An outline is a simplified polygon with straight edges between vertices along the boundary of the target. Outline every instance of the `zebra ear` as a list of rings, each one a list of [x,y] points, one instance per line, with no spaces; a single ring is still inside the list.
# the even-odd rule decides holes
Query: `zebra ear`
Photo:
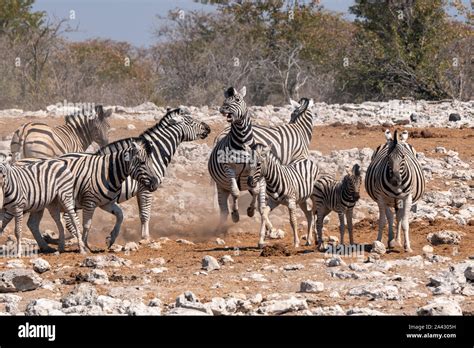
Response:
[[[237,92],[234,87],[229,87],[228,89],[224,91],[224,97],[227,98],[234,96]]]
[[[294,100],[290,98],[290,105],[295,109],[299,108],[301,105],[297,102]]]
[[[406,142],[408,139],[408,131],[404,130],[401,135],[402,142]]]
[[[239,94],[243,97],[245,97],[246,93],[246,88],[244,85],[239,92]]]
[[[352,175],[356,176],[360,176],[360,168],[359,164],[355,164],[352,169]]]
[[[385,133],[385,137],[387,141],[388,141],[392,140],[392,134],[391,134],[389,129],[386,129],[384,135]]]
[[[312,108],[314,104],[314,100],[311,98],[308,103],[308,108],[307,106],[308,109]]]

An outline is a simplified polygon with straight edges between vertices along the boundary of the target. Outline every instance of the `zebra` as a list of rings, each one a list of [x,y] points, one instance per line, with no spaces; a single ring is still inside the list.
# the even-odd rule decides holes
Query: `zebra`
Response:
[[[417,159],[416,152],[414,148],[407,142],[408,136],[408,132],[404,131],[400,137],[396,129],[392,138],[390,132],[385,133],[387,142],[379,146],[372,155],[371,162],[367,170],[365,181],[365,188],[370,197],[378,204],[379,210],[379,226],[377,240],[381,242],[383,229],[388,218],[388,246],[392,248],[395,244],[393,237],[393,214],[391,208],[395,208],[397,222],[397,226],[396,242],[401,246],[401,229],[403,229],[404,235],[404,248],[406,252],[412,252],[409,239],[409,213],[413,203],[419,200],[425,189],[425,180],[422,169]]]
[[[69,115],[65,117],[65,124],[57,127],[51,127],[43,123],[31,122],[23,125],[15,131],[11,141],[11,150],[14,161],[24,158],[52,158],[57,157],[63,154],[74,152],[85,152],[91,143],[94,142],[101,146],[105,146],[108,142],[108,133],[110,126],[107,119],[112,115],[112,108],[105,111],[101,105],[96,105],[92,115]]]
[[[150,164],[157,179],[159,185],[166,172],[166,170],[180,143],[201,139],[205,139],[211,131],[210,127],[206,123],[198,121],[191,117],[187,111],[180,108],[170,109],[166,113],[156,125],[146,130],[137,137],[118,140],[109,144],[97,151],[96,155],[109,155],[127,149],[135,142],[149,142],[151,146]],[[141,235],[142,239],[149,239],[149,224],[151,213],[151,206],[152,196],[150,191],[143,185],[129,176],[122,184],[117,194],[116,203],[121,203],[130,199],[136,196],[139,209],[139,214],[141,221]],[[116,222],[110,236],[117,235],[123,221],[123,215],[120,208],[115,204],[111,207],[107,206],[105,210],[116,216]],[[111,237],[106,240],[110,247],[113,243],[115,239]]]
[[[322,246],[322,231],[324,218],[332,211],[337,212],[340,223],[340,243],[344,246],[345,216],[346,216],[349,235],[351,245],[354,244],[352,219],[353,209],[360,197],[360,187],[362,182],[360,168],[359,164],[355,164],[350,172],[345,175],[342,180],[338,182],[331,177],[326,175],[321,177],[316,180],[313,190],[312,196],[313,210],[313,215],[317,216],[316,224],[318,241],[317,248],[321,250]]]
[[[293,231],[294,239],[294,247],[298,248],[300,243],[297,230],[296,211],[296,205],[298,205],[305,215],[307,222],[307,245],[310,245],[312,241],[313,221],[313,215],[310,207],[313,188],[319,174],[319,169],[315,162],[310,159],[296,160],[285,166],[272,152],[268,145],[260,144],[256,144],[249,148],[245,148],[251,155],[252,159],[250,162],[250,172],[248,178],[248,186],[255,187],[263,178],[264,184],[261,190],[265,190],[268,198],[268,203],[263,206],[260,232],[259,247],[263,247],[266,227],[270,232],[273,228],[269,219],[269,214],[273,209],[282,204],[288,207],[290,218],[290,223]]]
[[[67,212],[71,218],[71,227],[73,234],[77,237],[80,252],[85,254],[85,247],[81,237],[80,224],[74,209],[73,185],[74,179],[65,162],[57,159],[41,160],[32,163],[27,163],[23,165],[18,165],[7,163],[0,163],[0,205],[4,212],[0,228],[1,235],[8,223],[15,217],[15,233],[17,240],[16,256],[21,257],[21,237],[23,216],[26,211],[30,213],[27,223],[42,252],[54,252],[42,238],[39,230],[39,226],[44,210],[48,209],[56,224],[60,234],[59,252],[64,251],[64,230],[60,216],[61,211]]]
[[[190,116],[189,112],[181,108],[169,109],[167,112],[156,125],[146,130],[136,138],[128,138],[119,140],[109,144],[98,151],[97,154],[109,154],[128,147],[134,141],[148,141],[151,145],[151,165],[158,180],[158,186],[166,173],[167,168],[181,142],[187,142],[199,139],[204,139],[210,134],[211,130],[208,124],[199,121]],[[152,196],[148,189],[132,178],[128,178],[122,185],[117,199],[117,203],[121,203],[130,199],[136,196],[138,204],[141,223],[141,235],[142,239],[149,239],[149,224],[151,213]],[[117,215],[117,220],[114,230],[119,229],[121,221]]]
[[[231,86],[224,93],[225,99],[220,111],[231,125],[225,129],[216,138],[215,144],[208,162],[208,170],[216,186],[220,213],[219,231],[223,228],[229,212],[228,197],[232,195],[232,210],[231,215],[233,222],[239,222],[238,201],[241,191],[248,189],[252,196],[252,200],[246,214],[250,217],[254,215],[257,198],[260,191],[257,186],[249,189],[247,182],[249,167],[245,159],[245,146],[253,146],[256,142],[269,145],[276,156],[281,160],[282,164],[287,164],[294,160],[307,158],[309,144],[312,138],[313,118],[311,111],[313,104],[312,99],[303,98],[299,102],[293,102],[292,105],[297,108],[292,112],[292,121],[288,124],[271,128],[252,124],[244,98],[246,94],[246,87],[238,91]],[[240,157],[238,161],[231,160],[231,156]]]

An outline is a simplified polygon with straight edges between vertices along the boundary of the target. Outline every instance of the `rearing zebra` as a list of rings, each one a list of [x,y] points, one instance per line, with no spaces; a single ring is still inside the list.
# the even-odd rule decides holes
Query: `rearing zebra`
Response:
[[[24,158],[48,158],[57,157],[65,153],[78,152],[84,152],[92,142],[96,142],[101,146],[105,146],[108,142],[108,133],[110,126],[107,120],[112,113],[112,108],[104,112],[102,105],[97,105],[92,115],[70,115],[65,118],[66,123],[60,126],[52,127],[42,123],[32,122],[23,125],[15,131],[11,141],[11,152],[14,161]]]
[[[381,242],[382,236],[382,231],[388,218],[388,246],[393,248],[395,240],[393,238],[393,214],[390,207],[395,207],[397,222],[397,233],[396,240],[399,245],[401,244],[401,230],[403,227],[404,235],[404,247],[407,252],[411,252],[409,237],[409,214],[412,204],[418,200],[422,195],[425,189],[425,180],[422,169],[416,157],[416,152],[414,148],[406,142],[408,134],[405,130],[402,134],[401,140],[396,129],[392,140],[390,132],[386,133],[387,142],[379,146],[375,151],[373,155],[365,177],[365,188],[370,197],[377,202],[379,209],[379,227],[377,240]]]
[[[244,146],[251,146],[257,142],[271,146],[272,151],[283,164],[287,164],[294,160],[308,158],[308,147],[312,137],[313,117],[311,110],[314,101],[304,98],[298,103],[292,101],[292,105],[297,107],[292,114],[292,123],[272,128],[252,124],[244,98],[246,93],[245,87],[238,91],[231,87],[224,92],[225,99],[220,111],[227,119],[231,126],[218,135],[208,163],[208,170],[216,185],[220,212],[220,220],[219,229],[223,228],[229,212],[228,203],[228,197],[232,194],[232,221],[239,222],[238,199],[241,191],[248,189],[252,196],[252,200],[246,214],[251,217],[254,215],[259,187],[249,188],[247,182],[249,170],[248,163],[237,163],[228,157],[240,155],[245,159]]]

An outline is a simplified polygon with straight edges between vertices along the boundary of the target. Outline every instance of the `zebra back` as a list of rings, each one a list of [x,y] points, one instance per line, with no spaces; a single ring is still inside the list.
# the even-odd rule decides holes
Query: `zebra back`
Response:
[[[102,146],[108,143],[108,133],[110,126],[107,119],[112,113],[111,108],[105,112],[101,105],[97,106],[92,114],[71,115],[65,117],[65,124],[57,127],[51,127],[42,123],[26,123],[14,132],[11,143],[11,150],[14,160],[22,158],[47,158],[56,157],[66,153],[75,152],[84,152],[89,146],[94,141]]]

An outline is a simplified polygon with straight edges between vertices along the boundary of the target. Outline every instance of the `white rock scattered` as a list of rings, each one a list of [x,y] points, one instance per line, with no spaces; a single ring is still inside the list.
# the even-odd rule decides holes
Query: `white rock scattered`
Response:
[[[382,255],[386,253],[386,249],[384,244],[382,242],[378,241],[374,241],[372,245],[372,252],[374,252],[380,255]]]
[[[422,250],[425,255],[429,255],[433,254],[434,250],[434,248],[430,245],[425,245],[422,249]]]
[[[112,254],[108,255],[104,255],[92,256],[87,257],[82,261],[81,265],[82,267],[101,268],[112,267],[116,268],[124,266],[129,266],[133,263],[129,260],[124,259]]]
[[[376,300],[380,299],[385,300],[399,300],[401,297],[397,287],[392,285],[384,285],[372,283],[366,285],[356,286],[350,289],[348,293],[351,296],[363,297],[367,297],[372,300]]]
[[[290,265],[286,265],[282,268],[286,271],[291,271],[300,270],[304,268],[304,265],[300,264],[288,264]]]
[[[225,255],[221,257],[219,261],[220,261],[221,264],[226,265],[224,264],[234,263],[234,259],[229,255]]]
[[[449,244],[453,244],[458,245],[461,241],[461,234],[455,231],[444,230],[438,232],[430,233],[428,234],[427,239],[432,245]]]
[[[345,263],[338,255],[327,260],[326,263],[327,267],[331,267],[344,266],[345,264]]]
[[[95,304],[98,296],[97,291],[94,286],[88,283],[82,283],[75,286],[71,292],[61,299],[64,307],[80,306],[86,306],[90,305]]]
[[[27,291],[33,290],[41,286],[42,280],[33,270],[27,269],[13,269],[0,272],[0,293]]]
[[[323,291],[324,289],[324,284],[321,282],[308,280],[306,281],[301,282],[300,287],[300,292],[313,293],[318,293]]]
[[[386,315],[385,313],[369,308],[362,308],[356,307],[348,310],[346,314],[349,316],[373,316]]]
[[[60,310],[61,310],[62,306],[61,302],[54,300],[41,298],[32,301],[28,304],[26,309],[25,314],[31,316],[38,316],[55,315],[62,314]]]
[[[266,236],[270,239],[283,239],[285,235],[285,231],[284,231],[280,229],[274,229]]]
[[[134,251],[138,251],[139,249],[139,245],[135,242],[128,242],[124,245],[123,250],[123,251],[127,252]]]
[[[429,303],[428,305],[422,307],[417,310],[417,314],[421,316],[443,316],[452,315],[459,316],[463,314],[461,308],[457,302],[446,299],[447,300],[443,300]]]
[[[30,261],[33,265],[33,270],[41,274],[49,270],[50,270],[51,267],[49,263],[45,260],[41,258],[36,258]]]
[[[127,126],[127,130],[136,130],[136,126],[132,124],[128,124]]]
[[[196,244],[192,242],[184,239],[178,239],[177,238],[176,243],[188,245],[194,245]]]
[[[91,283],[97,285],[104,285],[109,283],[107,272],[101,269],[95,269],[93,270],[87,274],[87,276],[86,280]]]
[[[346,314],[346,312],[342,309],[340,305],[333,305],[335,306],[317,307],[312,310],[312,314],[318,316],[341,316]]]
[[[285,313],[298,311],[308,309],[308,305],[306,299],[298,299],[292,296],[292,297],[286,300],[271,300],[262,302],[258,309],[258,313],[269,315],[280,315]]]
[[[216,244],[219,245],[224,245],[226,244],[224,240],[220,238],[217,238],[216,240]]]
[[[217,260],[213,257],[209,255],[206,255],[202,260],[202,269],[203,269],[209,272],[215,270],[219,270],[220,268],[220,266]]]

